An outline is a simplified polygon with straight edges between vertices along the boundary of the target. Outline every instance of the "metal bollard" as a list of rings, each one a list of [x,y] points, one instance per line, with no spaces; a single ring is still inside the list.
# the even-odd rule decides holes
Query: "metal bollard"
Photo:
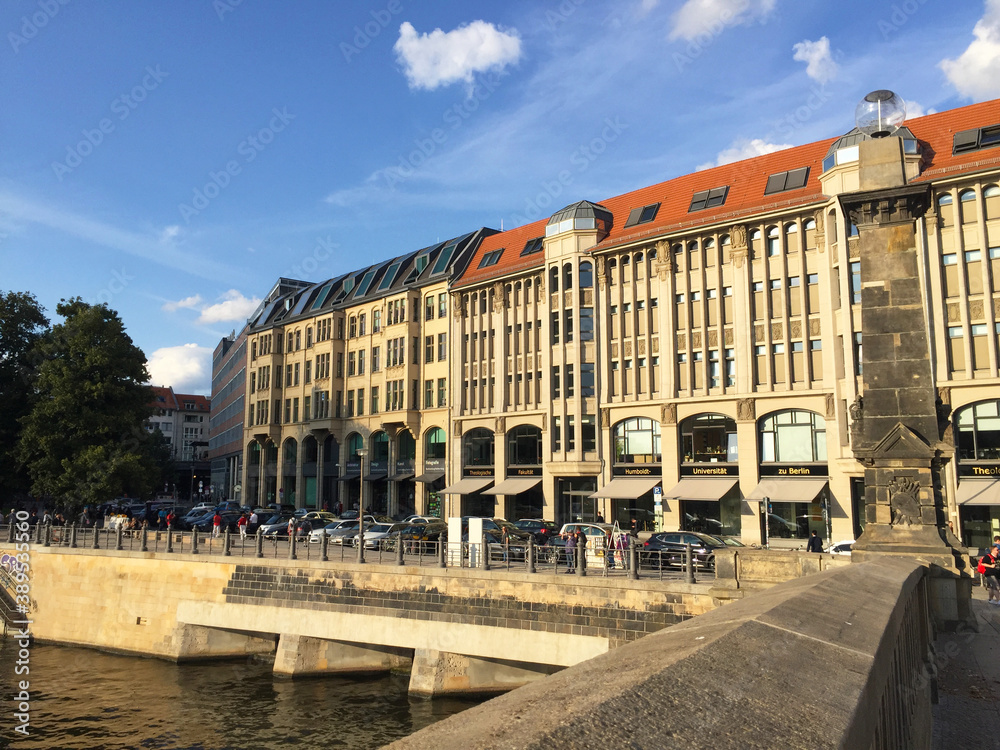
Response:
[[[77,548],[77,526],[74,522],[70,527],[70,548]]]
[[[397,536],[396,541],[396,562],[399,567],[405,564],[404,557],[404,545],[403,541],[401,537]]]
[[[586,560],[586,548],[585,544],[578,544],[575,549],[575,553],[577,557],[576,564],[576,575],[582,577],[586,575],[585,569],[584,568]]]
[[[229,528],[227,527],[224,533],[224,547],[223,556],[231,556],[231,537]]]
[[[44,532],[44,546],[47,547],[51,546],[51,536],[52,534],[51,525],[46,525]]]
[[[123,550],[123,527],[119,524],[116,529],[116,550]]]
[[[630,539],[628,564],[629,568],[629,578],[633,580],[638,580],[639,576],[638,563],[638,553],[637,542],[634,538]]]
[[[143,527],[141,534],[141,552],[148,552],[148,528]]]
[[[14,542],[14,537],[15,527],[14,520],[15,519],[11,518],[7,520],[9,521],[8,530],[8,536],[7,540],[10,544]]]
[[[196,526],[192,530],[192,545],[191,554],[199,554],[198,547],[198,530]]]
[[[289,548],[289,560],[297,560],[296,548],[297,540],[297,529],[293,528],[289,536],[290,537]]]
[[[685,577],[686,583],[691,584],[695,583],[694,572],[692,564],[692,545],[689,543],[685,545]]]
[[[99,549],[99,535],[100,529],[95,525],[93,529],[94,534],[92,548],[95,549]]]
[[[487,535],[484,533],[482,537],[481,544],[482,564],[483,570],[488,571],[490,570],[490,549],[487,540]]]
[[[35,542],[37,545],[41,545],[43,541],[43,525],[40,521],[35,524]]]
[[[173,545],[172,524],[167,524],[167,544],[166,553],[173,553]]]
[[[443,538],[439,537],[438,545],[439,545],[438,553],[439,557],[439,561],[438,564],[439,568],[446,568],[446,549],[445,551],[446,542]]]
[[[321,538],[321,560],[325,562],[329,560],[328,553],[329,537],[325,530]]]
[[[263,534],[259,527],[255,535],[255,548],[256,546],[255,557],[258,558],[263,558]]]
[[[529,536],[526,554],[526,562],[528,573],[536,573],[535,560],[535,550],[534,535]]]

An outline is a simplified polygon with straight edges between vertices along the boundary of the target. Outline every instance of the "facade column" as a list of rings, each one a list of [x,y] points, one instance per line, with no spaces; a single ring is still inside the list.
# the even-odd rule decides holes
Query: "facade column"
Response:
[[[324,476],[325,454],[324,446],[325,438],[321,441],[319,437],[312,435],[316,440],[317,448],[316,459],[316,509],[320,510],[324,508],[325,499],[324,494]]]

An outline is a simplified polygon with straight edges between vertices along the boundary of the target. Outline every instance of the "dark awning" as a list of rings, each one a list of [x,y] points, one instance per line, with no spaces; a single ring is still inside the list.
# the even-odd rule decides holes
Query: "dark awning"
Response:
[[[761,480],[757,486],[746,499],[760,501],[768,497],[772,502],[813,502],[818,495],[825,489],[828,483],[828,479],[765,478]]]
[[[469,477],[461,480],[439,491],[439,494],[446,495],[456,495],[471,494],[481,490],[492,484],[494,480],[493,478]]]
[[[360,477],[360,472],[354,471],[356,472],[350,472],[346,473],[338,478],[343,481],[356,479]]]
[[[429,471],[415,477],[415,481],[423,483],[432,483],[444,477],[446,472],[440,471]]]
[[[543,481],[541,477],[517,477],[506,479],[483,493],[491,495],[515,495],[533,488]]]
[[[393,475],[389,477],[389,481],[399,481],[411,478],[415,475],[412,471],[410,472],[406,472]]]

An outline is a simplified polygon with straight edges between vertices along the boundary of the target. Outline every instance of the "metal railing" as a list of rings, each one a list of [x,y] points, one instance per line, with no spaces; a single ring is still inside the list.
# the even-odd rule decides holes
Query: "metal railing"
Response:
[[[442,568],[453,567],[549,574],[686,581],[692,583],[707,576],[714,578],[714,561],[700,559],[688,548],[685,554],[672,551],[647,551],[635,544],[622,548],[606,548],[601,539],[589,538],[586,546],[571,548],[558,544],[537,545],[533,541],[500,543],[490,539],[456,542],[388,538],[365,544],[365,559],[368,563]],[[328,562],[357,562],[357,539],[301,533],[292,538],[284,534],[263,534],[243,535],[226,531],[218,533],[195,531],[81,527],[70,525],[39,528],[32,530],[32,544],[77,549],[234,557],[244,559],[285,559]],[[13,526],[0,526],[0,540],[9,539]]]

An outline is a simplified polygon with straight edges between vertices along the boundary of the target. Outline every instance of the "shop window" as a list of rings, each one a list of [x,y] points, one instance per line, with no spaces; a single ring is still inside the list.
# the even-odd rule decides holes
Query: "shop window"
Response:
[[[681,424],[681,450],[683,463],[736,463],[738,459],[737,430],[735,421],[731,418],[718,414],[701,414],[684,420]]]
[[[805,463],[827,462],[826,431],[825,421],[816,413],[803,410],[786,410],[768,416],[760,421],[761,461],[765,463],[773,462],[794,464]]]
[[[958,458],[960,462],[1000,462],[1000,400],[990,400],[971,405],[957,411],[955,418]]]
[[[644,417],[636,417],[617,423],[613,430],[615,464],[655,463],[660,463],[662,459],[660,443],[660,423]]]

